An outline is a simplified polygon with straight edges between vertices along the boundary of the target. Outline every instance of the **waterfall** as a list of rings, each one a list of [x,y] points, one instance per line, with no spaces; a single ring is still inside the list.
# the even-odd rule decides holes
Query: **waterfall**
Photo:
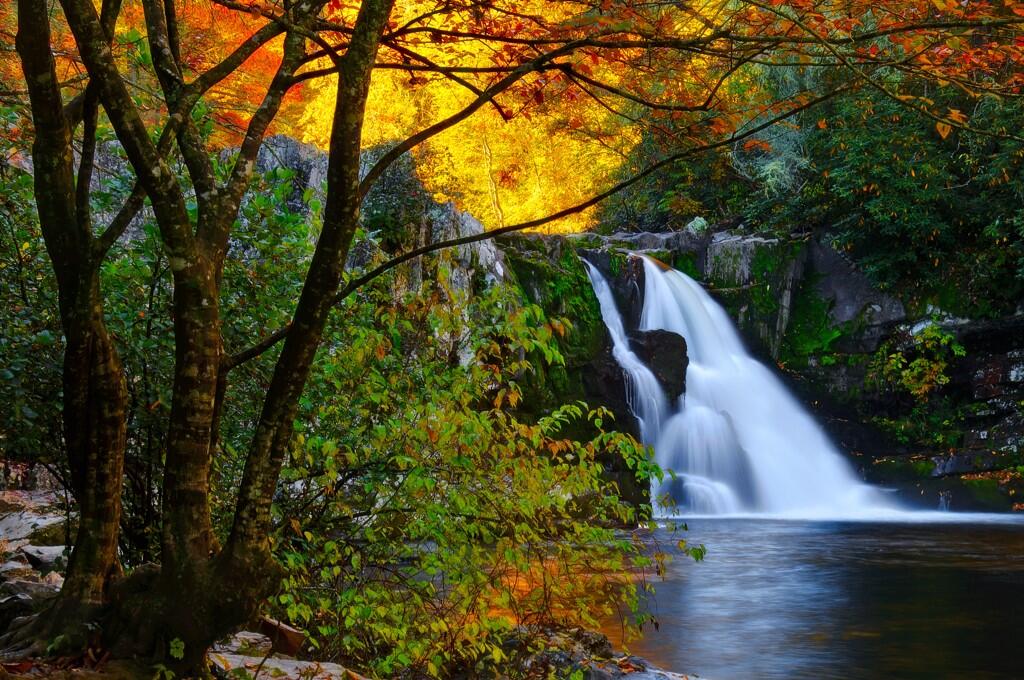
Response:
[[[653,373],[630,349],[628,338],[607,282],[601,274],[589,263],[584,261],[600,306],[602,317],[607,327],[613,343],[612,349],[614,358],[623,369],[625,375],[627,404],[638,421],[642,442],[651,446],[661,431],[662,420],[668,415],[669,409],[668,401]]]
[[[815,421],[768,368],[749,355],[727,313],[694,280],[643,255],[645,290],[640,330],[669,330],[686,338],[689,358],[684,395],[671,405],[649,369],[634,355],[607,282],[593,266],[587,265],[604,320],[613,339],[613,354],[627,376],[630,408],[640,421],[643,443],[653,445],[657,464],[673,474],[651,489],[656,498],[668,493],[681,512],[696,514],[767,513],[776,515],[834,517],[858,516],[896,508],[882,492],[861,482]]]

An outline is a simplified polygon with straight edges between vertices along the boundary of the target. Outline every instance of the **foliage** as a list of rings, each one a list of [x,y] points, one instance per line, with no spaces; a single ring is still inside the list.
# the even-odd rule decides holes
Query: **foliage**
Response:
[[[750,137],[750,125],[782,121],[829,96],[765,85],[742,66],[804,64],[846,71],[845,84],[882,77],[892,69],[978,92],[1015,93],[1022,83],[1018,22],[1024,9],[899,0],[889,3],[717,3],[700,13],[672,4],[539,2],[445,4],[384,0],[245,3],[59,0],[60,9],[24,0],[0,6],[3,36],[17,34],[16,49],[0,51],[1,97],[18,105],[2,117],[3,148],[32,139],[36,211],[59,288],[67,356],[62,391],[68,457],[82,525],[64,586],[65,603],[108,606],[132,619],[101,630],[123,655],[161,655],[167,640],[180,640],[172,671],[195,672],[212,640],[241,624],[278,584],[269,544],[271,501],[308,546],[285,554],[313,558],[312,575],[286,609],[296,617],[345,613],[317,625],[351,626],[378,614],[385,622],[355,654],[386,669],[460,666],[505,653],[493,641],[505,607],[519,620],[586,617],[606,575],[582,570],[581,549],[618,575],[635,545],[604,525],[634,518],[600,480],[599,450],[612,447],[645,478],[654,471],[631,440],[601,433],[590,445],[559,437],[584,408],[570,404],[527,424],[514,413],[526,356],[558,365],[553,339],[564,326],[509,305],[468,312],[441,272],[410,310],[397,287],[351,303],[351,325],[327,327],[333,311],[354,292],[344,285],[364,199],[391,162],[408,152],[457,139],[428,169],[493,226],[562,207],[531,225],[584,217],[607,174],[649,126],[682,143],[686,153],[736,144],[756,155],[770,142]],[[330,148],[322,221],[280,209],[289,176],[282,172],[243,202],[267,134],[300,127]],[[422,622],[428,600],[466,613],[458,632],[488,634],[467,645],[435,644]],[[315,608],[304,598],[344,564],[360,585]],[[159,558],[161,571],[136,570],[125,577],[130,602],[109,599],[121,557],[127,562]],[[401,210],[379,216],[379,237],[389,246],[406,247]],[[943,139],[965,123],[958,109],[936,113],[919,99]],[[46,319],[21,324],[11,355],[23,359]],[[790,189],[797,164],[753,175],[776,191]],[[121,527],[137,521],[145,532],[160,526],[160,551]],[[383,536],[390,561],[352,562]],[[372,168],[362,165],[363,144],[390,145]],[[128,161],[104,153],[113,129]],[[289,454],[300,476],[281,476],[281,463]],[[626,577],[618,579],[628,601],[638,590]],[[367,576],[384,580],[383,591],[361,587]],[[7,247],[20,254],[22,225]],[[548,600],[556,584],[569,602]],[[558,277],[552,293],[572,293]],[[982,27],[992,44],[975,44]],[[634,107],[656,113],[641,121]]]
[[[550,370],[563,366],[562,344],[574,328],[499,286],[480,295],[450,287],[448,260],[442,260],[422,290],[403,294],[398,301],[388,279],[343,306],[328,332],[323,359],[300,406],[301,431],[275,505],[278,554],[291,573],[273,607],[306,630],[321,656],[340,656],[386,675],[404,668],[441,676],[447,669],[506,661],[509,640],[522,638],[522,652],[544,624],[599,624],[621,604],[636,605],[647,587],[643,573],[656,567],[635,537],[619,528],[643,521],[651,511],[621,503],[598,457],[622,457],[641,482],[660,474],[644,449],[628,436],[603,431],[610,414],[571,403],[527,423],[515,414],[523,406],[520,383],[536,370],[526,356]],[[115,249],[101,271],[109,326],[122,348],[131,397],[122,553],[127,566],[153,559],[159,546],[160,466],[173,348],[166,312],[171,303],[171,280],[150,216],[145,213],[124,244]],[[274,168],[255,178],[232,239],[224,276],[225,342],[237,346],[283,322],[282,309],[298,292],[320,217],[315,192],[308,191],[294,204],[294,171]],[[0,280],[13,301],[26,290],[32,306],[11,302],[3,310],[39,322],[55,295],[32,211],[12,201],[29,201],[29,176],[12,170],[7,183],[7,218]],[[225,537],[244,460],[240,459],[270,355],[234,372],[214,467],[213,515],[217,532]],[[3,339],[11,366],[47,359],[51,375],[59,364],[59,326],[47,356],[31,328],[8,324]],[[32,458],[45,431],[40,422],[5,426],[5,456],[16,453],[14,436],[31,438]],[[580,292],[580,281],[550,281],[552,301]],[[575,441],[565,433],[581,423],[597,435],[590,441]],[[43,391],[33,397],[39,411],[59,404],[56,394]],[[567,248],[562,263],[574,273],[579,263]],[[119,191],[116,185],[93,193],[97,202]],[[172,659],[184,654],[183,641],[170,641]],[[46,421],[59,427],[59,412]],[[25,385],[42,391],[45,381]]]
[[[966,425],[965,409],[946,397],[931,398],[927,403],[915,403],[905,415],[874,416],[871,421],[903,445],[909,444],[933,447],[943,451],[961,445]]]
[[[1024,149],[1019,142],[962,132],[943,136],[929,119],[874,91],[836,102],[824,117],[804,119],[804,144],[810,161],[802,174],[804,182],[786,198],[771,196],[748,203],[739,209],[764,227],[784,231],[818,227],[831,235],[834,245],[848,253],[881,288],[897,294],[915,311],[923,311],[930,303],[952,313],[984,317],[1010,311],[1024,290],[1021,265],[1024,260],[1024,233],[1020,229],[1020,207],[1024,194],[1020,170]],[[1018,105],[989,98],[973,103],[947,88],[920,95],[957,115],[965,106],[973,106],[972,124],[992,130],[1017,130],[1024,122]]]
[[[965,356],[965,348],[957,342],[952,334],[944,330],[936,323],[932,323],[910,338],[908,344],[898,348],[893,340],[882,344],[868,368],[869,379],[877,388],[888,387],[898,389],[910,394],[917,402],[925,402],[942,386],[949,382],[948,368],[951,358]]]
[[[0,457],[37,461],[61,465],[63,448],[60,420],[62,342],[55,287],[37,222],[33,218],[31,176],[0,161],[0,329],[0,402],[4,405],[0,412]]]
[[[659,474],[642,447],[629,436],[601,432],[590,442],[572,441],[561,433],[574,421],[587,418],[600,432],[606,413],[569,403],[529,425],[514,414],[521,397],[518,378],[533,369],[522,353],[562,363],[556,339],[562,324],[496,287],[475,300],[448,286],[443,271],[438,281],[395,305],[385,293],[366,296],[343,309],[304,408],[309,426],[292,454],[276,509],[282,524],[279,551],[290,573],[277,604],[290,619],[307,628],[319,654],[343,658],[391,678],[406,670],[438,677],[507,660],[510,640],[552,624],[597,626],[621,602],[636,606],[644,583],[635,579],[654,564],[633,536],[614,528],[649,516],[621,502],[596,459],[603,451],[624,457],[640,480]],[[316,398],[331,393],[346,394],[344,402]]]
[[[888,86],[906,91],[905,100],[921,100],[976,129],[995,131],[996,137],[937,128],[934,119],[870,88],[759,134],[753,140],[660,172],[609,202],[601,216],[603,231],[681,229],[691,215],[718,220],[743,219],[752,229],[785,235],[819,229],[880,286],[903,299],[913,312],[924,312],[930,304],[954,314],[987,317],[1012,311],[1024,292],[1024,174],[1024,147],[1019,140],[1002,136],[1024,128],[1024,114],[1015,99],[1001,100],[992,96],[973,99],[952,87],[937,88],[911,78],[893,79]],[[622,171],[625,175],[665,153],[665,144],[651,138],[635,148]],[[784,96],[786,87],[769,81],[761,85]]]
[[[877,393],[888,392],[896,395],[895,403],[886,414],[873,416],[870,420],[900,443],[947,449],[961,444],[966,425],[967,409],[949,394],[944,394],[941,388],[949,383],[951,365],[954,360],[965,355],[965,350],[952,334],[933,322],[916,334],[883,343],[868,361],[866,368],[866,385]]]

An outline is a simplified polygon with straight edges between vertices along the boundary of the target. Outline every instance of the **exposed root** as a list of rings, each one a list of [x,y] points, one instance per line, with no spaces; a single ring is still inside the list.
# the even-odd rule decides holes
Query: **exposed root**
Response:
[[[0,661],[16,661],[44,654],[46,650],[45,631],[47,627],[43,621],[43,612],[17,618],[12,621],[6,633],[0,636]]]
[[[19,660],[46,655],[76,653],[83,651],[94,642],[97,616],[101,609],[96,606],[83,604],[74,600],[58,597],[51,601],[39,612],[13,620],[7,630],[0,638],[0,660],[5,661]]]

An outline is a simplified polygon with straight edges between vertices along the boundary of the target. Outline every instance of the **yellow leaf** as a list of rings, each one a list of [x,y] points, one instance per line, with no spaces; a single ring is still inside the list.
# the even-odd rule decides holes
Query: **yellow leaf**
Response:
[[[938,133],[942,139],[946,139],[952,130],[952,128],[950,125],[943,122],[936,122],[936,129]]]

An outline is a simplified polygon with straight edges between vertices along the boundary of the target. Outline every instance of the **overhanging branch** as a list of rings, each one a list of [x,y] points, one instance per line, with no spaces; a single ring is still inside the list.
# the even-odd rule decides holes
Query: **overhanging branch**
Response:
[[[335,303],[340,303],[357,290],[398,266],[415,258],[441,250],[491,239],[501,235],[535,228],[584,211],[634,185],[663,168],[700,153],[728,146],[754,135],[780,122],[821,104],[853,88],[844,86],[812,99],[745,130],[718,141],[685,150],[662,159],[629,178],[582,202],[540,218],[480,233],[433,243],[408,251],[351,280],[338,294]],[[291,327],[287,325],[270,334],[252,346],[229,357],[224,365],[229,370],[258,357],[273,347],[288,335]]]

